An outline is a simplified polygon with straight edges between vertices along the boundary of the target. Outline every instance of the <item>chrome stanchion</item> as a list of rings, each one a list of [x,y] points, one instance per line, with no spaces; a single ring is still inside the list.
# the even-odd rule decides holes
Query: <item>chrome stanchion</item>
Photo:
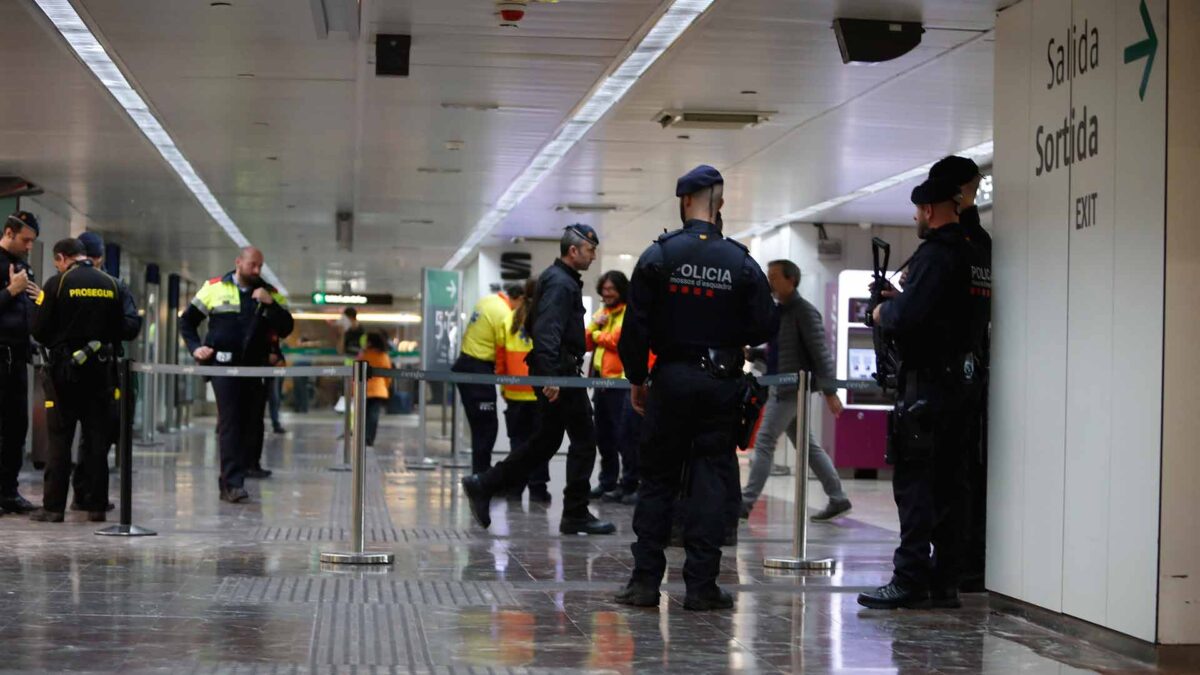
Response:
[[[415,460],[410,462],[406,461],[406,468],[415,471],[431,471],[436,469],[438,465],[437,461],[427,456],[427,437],[428,433],[427,416],[428,409],[427,382],[421,379],[418,383],[419,395],[418,399],[420,412],[420,434],[419,455]]]
[[[319,562],[338,564],[392,564],[395,555],[388,552],[365,552],[364,505],[366,483],[365,452],[365,414],[366,404],[367,362],[357,361],[353,364],[351,377],[353,398],[347,400],[347,414],[353,411],[352,428],[353,446],[352,463],[351,552],[321,552]]]
[[[330,471],[344,472],[351,470],[351,462],[353,438],[353,404],[353,369],[352,374],[344,382],[344,391],[343,396],[345,403],[344,420],[340,461],[329,467]]]
[[[828,571],[833,569],[835,560],[827,558],[810,560],[807,556],[807,490],[809,463],[809,409],[810,395],[809,386],[810,374],[801,370],[798,377],[797,406],[797,428],[796,445],[799,456],[795,472],[794,507],[794,525],[792,555],[788,557],[769,557],[764,560],[764,566],[772,569],[795,570]]]
[[[156,532],[132,524],[132,458],[133,436],[132,432],[134,396],[131,385],[133,381],[131,363],[128,359],[121,359],[118,364],[118,373],[119,419],[118,453],[120,472],[120,499],[119,524],[99,530],[94,534],[102,536],[121,536],[128,537],[156,535]]]
[[[470,462],[459,458],[458,449],[459,430],[458,415],[459,401],[453,384],[447,381],[445,400],[451,411],[450,416],[450,438],[451,444],[449,457],[441,462],[442,468],[459,469],[465,469],[473,467]]]

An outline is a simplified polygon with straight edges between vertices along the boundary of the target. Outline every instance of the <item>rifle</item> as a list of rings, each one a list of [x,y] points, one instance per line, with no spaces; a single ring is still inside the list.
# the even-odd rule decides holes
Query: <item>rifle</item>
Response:
[[[887,268],[890,261],[890,244],[875,236],[872,241],[873,271],[870,298],[865,324],[872,329],[873,344],[876,356],[876,372],[872,375],[884,393],[896,392],[898,388],[898,375],[900,368],[899,353],[895,342],[882,327],[875,324],[873,318],[873,311],[884,301],[883,292],[892,287],[886,276]]]

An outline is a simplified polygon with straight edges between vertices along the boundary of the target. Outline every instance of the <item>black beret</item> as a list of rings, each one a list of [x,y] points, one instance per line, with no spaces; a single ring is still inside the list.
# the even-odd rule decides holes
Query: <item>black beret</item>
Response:
[[[695,193],[717,184],[723,184],[724,180],[720,173],[714,167],[707,165],[699,165],[677,180],[676,197],[681,197]]]
[[[949,201],[960,194],[960,188],[958,184],[944,179],[930,178],[913,189],[911,195],[912,204],[919,205],[934,204]]]

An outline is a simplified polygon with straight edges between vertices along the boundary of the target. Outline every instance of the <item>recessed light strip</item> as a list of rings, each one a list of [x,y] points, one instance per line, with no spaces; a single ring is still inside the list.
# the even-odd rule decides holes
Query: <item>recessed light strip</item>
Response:
[[[34,0],[80,59],[94,74],[118,102],[202,206],[238,247],[250,246],[250,242],[232,220],[176,145],[139,93],[134,89],[68,0]],[[264,264],[261,275],[285,296],[288,292],[270,268]]]
[[[542,147],[529,164],[508,187],[497,202],[476,225],[460,247],[443,267],[454,268],[469,256],[482,241],[518,205],[523,201],[577,143],[629,90],[640,78],[712,4],[713,0],[675,0],[622,63],[597,86],[551,141]]]
[[[930,162],[871,184],[859,189],[784,215],[762,224],[729,235],[730,238],[739,239],[760,235],[779,227],[798,221],[802,222],[809,218],[847,203],[888,189],[909,180],[926,175],[935,162]],[[979,161],[991,157],[993,153],[993,141],[989,141],[961,151],[955,154]]]

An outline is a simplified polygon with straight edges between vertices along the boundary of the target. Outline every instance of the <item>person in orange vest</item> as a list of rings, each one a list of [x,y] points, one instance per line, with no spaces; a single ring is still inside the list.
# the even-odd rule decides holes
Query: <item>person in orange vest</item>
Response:
[[[496,375],[529,376],[529,367],[524,360],[534,346],[524,327],[530,306],[529,300],[535,296],[537,281],[529,278],[525,283],[520,293],[510,292],[509,296],[514,308],[504,321],[504,341],[497,346]],[[501,385],[501,390],[506,406],[504,413],[507,433],[513,453],[528,445],[533,436],[537,423],[537,399],[532,387],[525,385]],[[553,499],[548,490],[549,475],[547,462],[531,473],[527,484],[531,502],[549,504]],[[520,502],[524,487],[510,491],[508,497]]]
[[[387,405],[390,395],[391,379],[384,377],[370,377],[367,382],[367,399],[365,439],[366,446],[374,447],[380,419]],[[370,367],[383,368],[391,368],[390,349],[386,336],[381,331],[370,331],[365,336],[365,348],[357,355],[356,360],[366,361]]]
[[[599,483],[591,492],[591,497],[631,505],[636,503],[637,477],[637,432],[641,421],[631,407],[629,389],[596,389],[593,396],[594,414],[600,463]],[[593,353],[591,369],[593,377],[625,379],[624,366],[618,353],[618,346],[625,314],[629,280],[621,271],[607,271],[598,279],[597,290],[604,305],[594,316],[586,331],[587,348]]]

